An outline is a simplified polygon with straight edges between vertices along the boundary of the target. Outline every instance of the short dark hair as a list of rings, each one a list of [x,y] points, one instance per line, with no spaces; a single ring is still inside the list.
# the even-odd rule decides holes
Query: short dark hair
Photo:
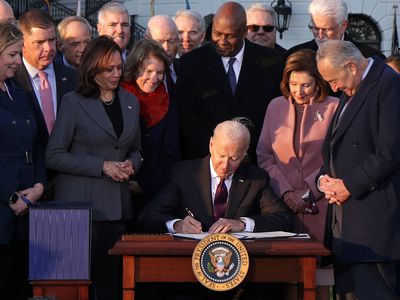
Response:
[[[25,34],[30,34],[32,28],[38,28],[47,29],[53,27],[54,27],[55,30],[55,23],[51,16],[47,13],[41,9],[32,9],[23,13],[20,17],[18,21],[19,27],[21,31]]]
[[[89,42],[84,51],[81,58],[81,62],[78,69],[79,75],[78,85],[76,91],[84,97],[92,97],[97,98],[100,94],[100,88],[95,79],[96,75],[104,71],[107,67],[107,62],[114,52],[118,52],[121,57],[122,62],[122,57],[120,47],[115,43],[111,37],[107,36],[100,36]]]
[[[156,42],[152,40],[148,39],[142,39],[135,44],[128,57],[126,62],[126,66],[125,70],[124,79],[128,81],[135,80],[139,74],[141,68],[144,60],[152,56],[157,58],[164,63],[164,72],[169,66],[169,60],[163,48]]]
[[[316,80],[316,84],[319,89],[319,96],[315,101],[323,101],[328,95],[328,88],[327,84],[322,77],[318,71],[316,61],[316,51],[309,49],[302,49],[291,54],[288,58],[286,62],[280,87],[283,96],[287,98],[291,96],[289,85],[289,80],[290,76],[293,71],[298,72],[305,72]]]

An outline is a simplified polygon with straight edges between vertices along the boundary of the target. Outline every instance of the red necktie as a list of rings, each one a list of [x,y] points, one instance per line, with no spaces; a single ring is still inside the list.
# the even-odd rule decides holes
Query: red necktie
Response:
[[[217,187],[214,199],[214,206],[213,213],[215,222],[216,221],[225,215],[225,212],[227,203],[228,193],[227,188],[224,182],[224,178],[221,178],[219,183]]]
[[[39,89],[41,101],[41,107],[49,135],[50,134],[54,126],[55,120],[55,114],[53,104],[51,87],[47,78],[48,74],[44,71],[40,71],[38,72],[38,76],[40,79],[40,87]]]

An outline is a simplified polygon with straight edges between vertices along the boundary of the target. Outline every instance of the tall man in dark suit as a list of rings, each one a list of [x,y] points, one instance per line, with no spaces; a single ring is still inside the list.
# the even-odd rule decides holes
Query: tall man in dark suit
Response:
[[[165,187],[142,212],[138,222],[147,231],[163,232],[198,233],[205,231],[212,233],[225,232],[290,230],[292,225],[292,215],[285,206],[273,193],[269,185],[269,178],[266,172],[259,168],[247,163],[242,163],[248,149],[250,141],[250,133],[244,125],[235,120],[222,122],[215,129],[209,143],[210,155],[202,159],[183,162],[175,166],[169,181]]]
[[[181,58],[177,87],[178,110],[180,115],[183,150],[184,159],[198,158],[203,157],[208,153],[207,144],[213,130],[218,123],[236,116],[245,116],[253,122],[254,127],[251,131],[251,139],[249,151],[249,156],[252,161],[256,160],[255,149],[261,129],[267,105],[271,99],[278,95],[283,65],[281,56],[271,49],[254,44],[244,39],[247,30],[246,25],[246,14],[244,8],[236,2],[227,2],[220,7],[213,19],[212,32],[212,43],[207,44],[188,53]]]
[[[319,177],[319,187],[331,204],[328,211],[327,234],[327,242],[331,248],[334,260],[335,284],[339,299],[398,299],[399,286],[400,232],[400,155],[399,147],[400,141],[400,77],[378,57],[365,58],[351,41],[327,41],[320,46],[317,55],[318,70],[335,92],[339,90],[343,92],[339,105],[329,129],[323,147],[324,164]]]
[[[384,59],[386,57],[375,49],[367,45],[358,43],[352,40],[345,32],[348,25],[348,8],[346,2],[343,0],[312,0],[309,6],[309,11],[311,20],[309,26],[309,28],[315,38],[310,41],[297,45],[288,50],[288,55],[289,55],[300,49],[312,49],[317,51],[319,46],[324,42],[328,40],[347,40],[352,42],[360,51],[364,57],[369,57],[377,55]]]
[[[19,26],[24,35],[23,56],[23,63],[16,77],[17,80],[26,92],[27,91],[33,104],[35,115],[37,119],[40,135],[45,144],[53,127],[62,96],[75,88],[77,77],[77,73],[73,70],[65,66],[61,63],[53,63],[56,52],[56,32],[54,20],[45,12],[39,9],[34,9],[25,12],[19,19]]]

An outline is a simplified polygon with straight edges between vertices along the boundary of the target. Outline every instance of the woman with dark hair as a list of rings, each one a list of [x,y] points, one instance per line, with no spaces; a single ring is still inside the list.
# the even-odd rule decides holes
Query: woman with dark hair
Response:
[[[393,54],[385,59],[385,63],[391,67],[394,70],[398,73],[400,73],[400,55],[398,52],[397,54]]]
[[[126,221],[132,218],[133,212],[128,183],[130,176],[137,172],[141,163],[140,142],[139,107],[136,97],[119,88],[122,72],[122,59],[119,46],[109,37],[101,36],[91,41],[84,50],[79,68],[79,79],[77,90],[65,95],[53,130],[48,143],[46,155],[46,163],[48,167],[59,172],[55,181],[55,201],[91,202],[92,210],[92,233],[91,276],[97,299],[119,299],[121,295],[121,262],[120,258],[107,255],[108,250],[125,230]]]
[[[283,96],[273,99],[267,109],[262,130],[257,147],[257,157],[259,166],[269,173],[272,189],[287,205],[295,214],[295,232],[312,233],[321,243],[324,238],[324,229],[328,202],[318,190],[316,186],[315,180],[322,164],[321,148],[329,125],[338,103],[338,99],[328,96],[328,88],[326,83],[318,72],[316,64],[316,51],[308,49],[295,52],[289,56],[284,69],[283,77],[280,87]],[[333,274],[330,268],[328,272],[317,270],[317,286],[328,286],[333,284]],[[317,289],[321,293],[318,299],[329,299],[329,288]]]
[[[32,107],[25,93],[12,78],[22,63],[21,54],[23,43],[23,35],[17,28],[10,24],[0,24],[0,299],[25,299],[29,298],[28,267],[28,213],[30,205],[36,203],[42,196],[46,179],[46,172],[44,162],[44,145],[39,144],[42,139],[38,139],[37,126]]]
[[[163,81],[165,72],[169,64],[169,60],[161,46],[152,40],[144,39],[136,43],[127,59],[125,73],[125,81],[121,84],[124,89],[138,98],[140,105],[140,117],[142,133],[142,148],[144,161],[141,169],[136,178],[144,194],[145,203],[160,191],[166,181],[171,166],[179,160],[180,152],[178,121],[177,111],[174,102],[170,100]]]

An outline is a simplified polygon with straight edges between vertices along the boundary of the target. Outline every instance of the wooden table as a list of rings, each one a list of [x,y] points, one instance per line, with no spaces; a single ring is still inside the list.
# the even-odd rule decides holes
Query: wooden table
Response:
[[[135,282],[198,282],[192,270],[191,258],[198,241],[185,239],[173,238],[167,235],[125,235],[109,250],[109,254],[123,256],[123,300],[133,300],[135,295]],[[304,291],[303,300],[315,300],[315,280],[316,256],[329,256],[330,252],[314,239],[293,239],[272,239],[243,241],[250,256],[250,265],[245,281],[250,282],[296,282],[303,283]]]

